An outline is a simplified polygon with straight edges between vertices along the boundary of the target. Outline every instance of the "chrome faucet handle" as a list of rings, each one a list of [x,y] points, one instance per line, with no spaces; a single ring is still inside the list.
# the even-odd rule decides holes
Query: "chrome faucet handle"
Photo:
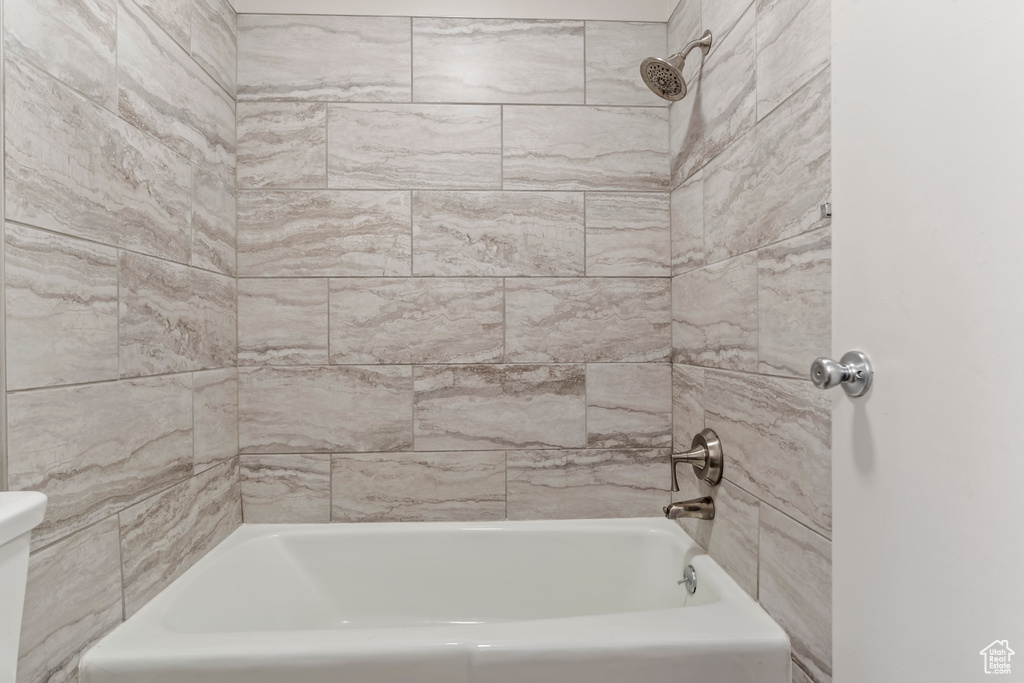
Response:
[[[811,380],[818,389],[827,390],[841,385],[845,392],[852,397],[858,397],[866,393],[870,387],[873,375],[873,370],[865,353],[858,351],[850,351],[843,355],[840,363],[828,358],[818,358],[812,363],[810,371]]]
[[[714,486],[720,483],[722,477],[724,460],[722,450],[721,442],[716,433],[710,429],[705,429],[693,437],[690,450],[679,454],[670,454],[671,476],[671,491],[675,492],[679,491],[676,465],[683,463],[692,465],[695,475],[709,484]]]

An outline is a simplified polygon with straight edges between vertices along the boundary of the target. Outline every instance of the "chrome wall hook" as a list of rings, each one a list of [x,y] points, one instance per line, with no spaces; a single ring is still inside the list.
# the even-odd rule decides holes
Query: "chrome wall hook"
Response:
[[[866,393],[871,386],[873,375],[873,370],[867,355],[859,351],[850,351],[843,355],[840,363],[828,358],[818,358],[812,363],[810,371],[811,380],[818,389],[827,390],[841,385],[848,396],[859,397]]]
[[[693,437],[690,450],[679,454],[670,454],[671,474],[671,491],[675,492],[679,491],[676,467],[679,463],[691,464],[697,477],[712,485],[720,484],[723,472],[723,455],[721,442],[716,433],[710,429],[705,429]]]

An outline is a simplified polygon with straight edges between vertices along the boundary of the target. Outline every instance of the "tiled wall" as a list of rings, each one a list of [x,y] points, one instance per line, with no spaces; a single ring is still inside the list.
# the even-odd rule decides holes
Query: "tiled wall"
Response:
[[[691,436],[707,425],[721,436],[726,454],[725,478],[719,488],[700,488],[692,477],[685,477],[681,499],[707,493],[716,498],[717,518],[712,522],[685,521],[683,525],[790,634],[794,656],[794,683],[831,681],[831,397],[812,386],[806,376],[813,358],[831,353],[830,221],[820,219],[819,207],[830,195],[830,6],[826,0],[682,0],[669,23],[669,49],[676,50],[708,28],[715,40],[704,62],[695,51],[687,62],[690,94],[670,108],[672,149],[673,397],[675,449],[689,448]]]
[[[671,445],[671,362],[670,170],[668,109],[637,78],[638,62],[666,50],[664,23],[242,15],[238,20],[238,179],[239,409],[243,511],[246,522],[503,519],[657,515],[668,500],[666,459]]]
[[[241,518],[237,452],[235,221],[235,14],[225,0],[3,0],[5,205],[3,301],[5,309],[6,487],[39,490],[49,495],[47,517],[34,533],[17,681],[74,681],[79,653],[132,613],[238,525]]]

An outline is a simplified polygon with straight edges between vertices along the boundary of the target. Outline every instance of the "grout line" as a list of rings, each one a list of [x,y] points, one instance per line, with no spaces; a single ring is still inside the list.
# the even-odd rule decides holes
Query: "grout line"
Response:
[[[668,107],[664,104],[590,104],[578,102],[531,102],[460,100],[448,101],[381,101],[336,99],[324,100],[299,99],[292,97],[262,97],[247,96],[236,99],[238,103],[248,105],[271,104],[320,104],[373,107],[377,109],[390,108],[425,108],[442,106],[491,107],[511,106],[516,107],[612,109],[636,109],[648,111],[667,111]]]
[[[120,512],[113,514],[117,522],[118,532],[118,564],[120,575],[121,597],[121,614],[122,622],[127,619],[126,590],[125,586],[124,565],[124,561],[122,547],[122,527],[120,517]]]

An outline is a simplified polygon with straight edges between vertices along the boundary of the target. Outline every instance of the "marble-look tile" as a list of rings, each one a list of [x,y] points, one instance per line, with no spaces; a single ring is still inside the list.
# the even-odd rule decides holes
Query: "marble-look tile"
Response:
[[[668,106],[668,102],[654,94],[644,83],[639,74],[639,67],[644,59],[654,56],[661,58],[666,56],[666,25],[662,23],[644,23],[588,21],[586,25],[586,104],[604,105]]]
[[[673,451],[678,452],[688,450],[691,446],[693,436],[705,428],[705,372],[703,368],[677,364],[673,364],[672,408],[673,412]]]
[[[32,533],[33,546],[39,548],[98,521],[192,474],[192,376],[186,374],[18,393],[8,395],[8,473],[11,490],[38,490],[49,496],[46,519]]]
[[[830,681],[832,673],[832,546],[831,542],[770,507],[762,506],[760,528],[759,602],[786,631],[790,638],[796,664],[809,673],[809,678],[816,681]]]
[[[502,361],[504,338],[503,287],[501,279],[457,278],[353,278],[330,280],[330,363],[342,364],[486,363]]]
[[[70,537],[41,550],[30,557],[18,659],[18,681],[45,681],[49,683],[71,683],[78,680],[77,669],[80,655],[105,634],[122,622],[122,598],[117,517],[112,516]]]
[[[8,390],[117,379],[117,254],[116,249],[8,223],[6,227],[5,266],[7,385]]]
[[[413,94],[416,102],[475,103],[584,104],[584,23],[580,21],[555,21],[500,19],[413,18]]]
[[[504,106],[504,189],[662,191],[669,189],[668,116],[663,107],[590,107]]]
[[[397,451],[410,449],[412,445],[412,413],[413,393],[412,370],[407,366],[311,366],[243,368],[239,370],[240,452],[245,453],[287,453]]]
[[[262,279],[239,279],[238,286],[238,361],[240,365],[311,365],[328,364],[328,280],[323,278],[278,278]]]
[[[821,676],[820,681],[814,681],[801,667],[801,662],[800,662],[794,658],[792,661],[792,674],[791,683],[831,683],[831,676]]]
[[[291,102],[239,102],[237,106],[237,188],[326,188],[326,158],[327,154],[326,105]]]
[[[268,99],[321,101],[409,102],[411,93],[411,52],[410,19],[399,17],[244,15],[238,16],[238,100]]]
[[[192,57],[202,67],[233,97],[236,90],[236,14],[229,0],[191,0],[192,25],[191,48]]]
[[[238,268],[240,276],[278,277],[283,276],[407,276],[411,274],[411,225],[410,194],[406,192],[351,192],[315,190],[240,192],[238,202]]]
[[[236,273],[236,201],[234,189],[212,174],[196,169],[194,177],[194,192],[192,210],[192,242],[191,265],[231,275]]]
[[[688,79],[688,96],[670,106],[672,170],[672,187],[677,187],[725,149],[735,140],[753,127],[756,118],[755,45],[755,14],[752,10],[743,15],[743,19],[728,36],[724,36],[699,70]],[[694,57],[692,61],[695,66],[701,63]],[[705,21],[704,26],[712,27]]]
[[[311,454],[261,455],[245,455],[240,458],[240,473],[243,517],[246,524],[279,523],[326,523],[331,521],[331,455],[327,453]]]
[[[643,517],[658,516],[668,501],[668,449],[642,450],[523,450],[507,452],[507,519],[553,519]]]
[[[346,189],[500,189],[502,182],[502,107],[487,105],[399,105],[352,104],[328,106],[328,187]]]
[[[238,392],[237,369],[230,367],[220,369],[193,373],[194,454],[193,459],[195,473],[201,472],[212,465],[234,457],[238,454]]]
[[[119,513],[124,592],[125,615],[129,617],[222,541],[241,524],[241,503],[237,458],[209,469],[161,493]]]
[[[830,31],[831,18],[830,14],[831,4],[828,0],[757,0],[757,113],[759,121],[830,63],[831,52]]]
[[[146,11],[153,21],[179,44],[184,50],[189,50],[191,31],[191,14],[190,0],[133,0],[136,4]]]
[[[475,365],[471,366],[419,366],[415,367],[415,447],[417,451],[464,450],[518,448],[584,447],[585,443],[585,368],[581,365]]]
[[[586,193],[586,276],[665,277],[670,276],[670,195],[659,193]]]
[[[758,314],[757,307],[757,253],[749,253],[731,260],[679,275],[672,279],[672,316],[673,358],[675,362],[734,370],[757,371]]]
[[[745,15],[746,9],[752,5],[753,0],[701,0],[701,16],[704,27],[712,31],[714,35],[724,38],[731,33],[734,27]]]
[[[126,377],[216,368],[236,364],[236,282],[234,278],[123,251],[119,263],[119,285],[120,375]]]
[[[692,40],[699,38],[702,32],[701,17],[702,10],[701,5],[701,0],[680,0],[673,11],[667,23],[667,54],[673,54],[679,51]]]
[[[826,227],[761,249],[758,253],[758,345],[759,371],[768,374],[781,374],[804,378],[814,358],[827,354],[831,348],[831,227]]]
[[[5,181],[6,219],[183,262],[189,259],[189,210],[191,194],[191,169],[189,163],[114,115],[19,60],[8,58],[5,63]]]
[[[482,521],[505,519],[505,451],[460,451],[455,452],[380,453],[333,455],[332,462],[334,487],[332,497],[332,521],[337,522],[454,521]]]
[[[4,41],[7,54],[29,61],[109,110],[117,111],[116,63],[116,0],[5,0],[4,5]]]
[[[669,360],[671,350],[671,292],[669,278],[536,278],[525,280],[506,281],[506,362],[656,362]]]
[[[827,69],[777,109],[774,115],[765,119],[753,130],[709,164],[704,171],[704,211],[706,255],[710,263],[826,225],[831,219],[820,218],[820,205],[828,200],[831,190],[830,74]]]
[[[583,275],[585,257],[584,202],[583,193],[531,192],[415,192],[413,198],[414,274],[419,275],[444,276],[564,276]]]
[[[672,365],[647,363],[633,364],[613,363],[609,364],[591,364],[587,366],[586,375],[588,448],[668,448],[671,444],[672,400]]]
[[[728,476],[731,481],[764,501],[823,534],[831,535],[831,398],[806,381],[708,370],[706,374],[705,423],[726,439],[729,454]]]
[[[703,190],[703,171],[698,171],[688,180],[671,193],[671,255],[672,275],[678,275],[701,267],[705,264],[704,257]]]
[[[171,149],[229,182],[235,182],[235,102],[227,92],[129,0],[120,0],[118,15],[118,106],[122,118],[150,134]],[[190,0],[183,0],[187,15]]]

